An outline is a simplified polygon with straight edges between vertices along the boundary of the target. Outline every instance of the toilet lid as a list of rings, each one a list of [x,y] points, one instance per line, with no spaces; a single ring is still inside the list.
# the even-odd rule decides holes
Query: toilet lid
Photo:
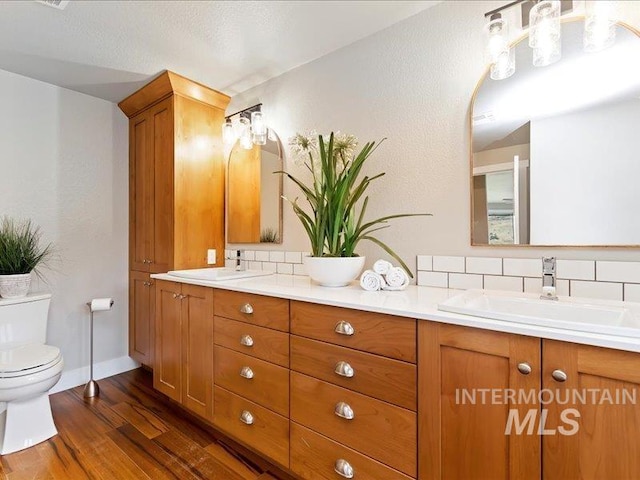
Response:
[[[58,360],[60,356],[60,352],[59,348],[53,346],[42,344],[29,344],[4,350],[0,350],[0,376],[5,376],[2,374],[17,373],[22,372],[26,375],[26,370],[30,370],[36,368],[49,364]]]

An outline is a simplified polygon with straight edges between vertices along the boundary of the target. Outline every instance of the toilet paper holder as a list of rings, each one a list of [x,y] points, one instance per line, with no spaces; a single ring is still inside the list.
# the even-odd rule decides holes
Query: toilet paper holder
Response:
[[[84,392],[84,398],[89,398],[99,396],[99,388],[98,383],[94,380],[93,373],[93,334],[94,312],[110,310],[114,303],[113,299],[107,298],[100,298],[92,300],[86,304],[89,308],[90,312],[90,381],[85,385]]]

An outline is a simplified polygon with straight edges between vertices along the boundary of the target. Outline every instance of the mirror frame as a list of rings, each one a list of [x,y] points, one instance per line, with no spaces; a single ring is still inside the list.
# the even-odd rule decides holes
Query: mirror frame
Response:
[[[229,200],[230,174],[230,170],[233,150],[239,143],[238,139],[233,145],[229,151],[228,158],[226,163],[225,180],[225,244],[242,245],[283,245],[283,215],[284,211],[283,204],[283,177],[280,173],[278,183],[278,213],[279,217],[278,228],[278,242],[231,242],[228,237],[229,216],[228,212],[230,203]],[[281,165],[281,169],[284,170],[284,151],[282,142],[278,134],[270,128],[276,138],[275,143],[277,144]],[[253,145],[260,147],[260,145]]]
[[[640,248],[640,244],[618,245],[569,245],[565,244],[561,245],[549,244],[542,245],[536,244],[490,244],[474,243],[474,219],[473,217],[475,205],[474,198],[473,153],[473,112],[475,101],[481,86],[486,79],[490,72],[490,66],[487,65],[483,73],[475,86],[470,102],[467,123],[469,130],[468,138],[469,144],[469,190],[470,206],[469,215],[470,235],[469,239],[471,247],[505,248],[509,249],[514,248],[535,248],[542,249],[546,248],[597,249],[605,248],[610,249],[636,249]],[[631,33],[636,35],[640,40],[640,29],[639,29],[619,20],[615,22],[617,26],[625,28]],[[528,38],[528,32],[521,35],[510,43],[511,49]],[[579,16],[561,19],[562,24],[580,21],[585,21],[585,16]]]

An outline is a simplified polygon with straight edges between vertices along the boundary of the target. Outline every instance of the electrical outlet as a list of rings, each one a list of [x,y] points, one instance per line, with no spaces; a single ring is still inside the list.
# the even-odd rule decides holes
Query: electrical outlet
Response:
[[[216,264],[216,249],[208,249],[207,252],[207,264],[212,265],[212,264]]]

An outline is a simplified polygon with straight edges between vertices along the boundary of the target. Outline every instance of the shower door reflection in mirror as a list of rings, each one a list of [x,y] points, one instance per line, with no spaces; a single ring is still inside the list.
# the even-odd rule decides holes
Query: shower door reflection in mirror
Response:
[[[254,145],[249,151],[236,142],[230,154],[228,169],[227,198],[227,243],[282,243],[282,175],[273,173],[283,169],[282,146],[275,132],[270,129],[266,145]]]

